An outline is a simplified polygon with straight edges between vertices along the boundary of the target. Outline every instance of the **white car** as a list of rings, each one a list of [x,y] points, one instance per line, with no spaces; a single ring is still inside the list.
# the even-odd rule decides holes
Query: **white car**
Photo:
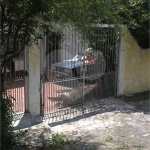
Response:
[[[87,49],[82,53],[80,53],[70,60],[67,60],[65,61],[52,64],[51,71],[55,72],[56,76],[57,76],[60,78],[66,77],[66,76],[70,77],[74,77],[83,78],[86,80],[95,80],[99,77],[103,75],[105,71],[106,65],[105,59],[103,55],[100,51],[95,51],[91,49]]]

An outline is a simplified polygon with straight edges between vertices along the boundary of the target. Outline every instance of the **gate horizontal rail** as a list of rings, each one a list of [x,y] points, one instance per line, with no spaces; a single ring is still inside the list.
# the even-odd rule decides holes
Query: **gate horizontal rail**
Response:
[[[115,84],[116,62],[117,62],[116,57],[117,52],[116,48],[117,42],[115,30],[113,25],[103,25],[99,26],[93,25],[88,35],[83,37],[80,33],[72,28],[68,29],[64,29],[63,33],[66,35],[63,37],[57,33],[52,32],[45,42],[45,49],[46,53],[45,60],[45,64],[43,64],[42,69],[44,72],[46,78],[42,80],[42,102],[43,106],[44,114],[57,112],[61,109],[71,109],[71,106],[82,105],[87,102],[91,102],[92,99],[100,99],[112,96],[114,96],[115,92]]]

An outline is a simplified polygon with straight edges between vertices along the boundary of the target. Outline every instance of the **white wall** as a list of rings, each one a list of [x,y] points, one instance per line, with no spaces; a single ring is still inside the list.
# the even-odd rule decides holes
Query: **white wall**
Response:
[[[145,91],[149,91],[150,89],[150,50],[145,50],[140,47],[135,39],[131,34],[125,25],[123,28],[123,33],[124,33],[121,39],[121,41],[119,53],[119,62],[118,75],[118,79],[117,94],[118,96],[130,94],[137,93]]]
[[[20,58],[15,58],[13,59],[15,66],[15,71],[24,70],[24,58],[22,57]]]
[[[71,59],[80,52],[84,51],[83,50],[88,48],[88,43],[84,41],[84,39],[82,38],[80,33],[71,27],[70,26],[65,28],[64,27],[63,32],[64,36],[61,42],[61,48],[60,57],[60,61]]]
[[[27,79],[28,83],[28,95],[29,93],[28,100],[28,111],[29,111],[31,115],[36,116],[40,115],[40,95],[41,89],[40,91],[41,86],[40,79],[41,75],[40,70],[41,69],[40,66],[41,61],[40,58],[40,50],[38,46],[37,45],[33,45],[32,48],[29,49],[28,56],[29,56],[28,63],[28,81]]]

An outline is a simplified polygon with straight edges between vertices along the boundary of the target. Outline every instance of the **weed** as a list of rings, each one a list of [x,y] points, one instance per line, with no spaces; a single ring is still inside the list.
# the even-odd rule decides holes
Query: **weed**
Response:
[[[140,146],[136,149],[139,150],[143,150],[142,146]]]
[[[130,147],[126,144],[128,143],[122,143],[121,147],[124,148],[128,148]]]
[[[64,142],[63,137],[67,137],[63,134],[61,135],[57,134],[53,134],[52,137],[52,141],[50,141],[46,139],[43,138],[42,143],[42,147],[45,148],[49,148],[54,149],[62,147],[64,144]]]
[[[46,128],[44,128],[42,129],[46,132],[50,131],[50,129]]]
[[[109,142],[113,140],[114,139],[110,136],[108,136],[105,140],[105,142]]]
[[[52,148],[62,147],[64,145],[64,141],[61,135],[57,134],[56,135],[52,135],[52,140],[53,142],[51,146],[52,146]],[[63,134],[63,136],[64,136],[64,135]]]

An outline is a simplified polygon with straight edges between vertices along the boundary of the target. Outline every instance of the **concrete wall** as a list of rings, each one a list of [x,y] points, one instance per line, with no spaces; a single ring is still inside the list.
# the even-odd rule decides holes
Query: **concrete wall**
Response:
[[[118,80],[118,84],[117,91],[118,91],[117,95],[123,95],[128,94],[141,92],[150,90],[150,49],[146,49],[146,50],[140,48],[140,47],[134,38],[126,27],[124,27],[124,33],[122,38],[119,52],[119,61]]]
[[[15,64],[15,71],[25,70],[24,69],[24,58],[22,57],[20,58],[14,58],[13,60]]]
[[[31,47],[27,49],[26,48],[25,55],[25,61],[26,59],[25,69],[28,73],[28,74],[25,78],[25,83],[26,81],[25,88],[26,92],[25,90],[26,96],[25,94],[26,100],[25,104],[26,106],[26,111],[30,112],[33,116],[37,116],[40,115],[40,91],[41,93],[40,87],[41,89],[40,80],[41,75],[40,71],[41,67],[40,66],[41,61],[40,58],[40,48],[36,45],[35,44]]]
[[[60,61],[68,60],[71,59],[76,56],[79,52],[84,52],[82,51],[88,48],[88,42],[85,42],[85,41],[79,32],[74,29],[73,27],[69,26],[65,27],[63,30],[63,34],[65,35],[62,40],[61,43],[61,50],[59,54],[60,54]]]

